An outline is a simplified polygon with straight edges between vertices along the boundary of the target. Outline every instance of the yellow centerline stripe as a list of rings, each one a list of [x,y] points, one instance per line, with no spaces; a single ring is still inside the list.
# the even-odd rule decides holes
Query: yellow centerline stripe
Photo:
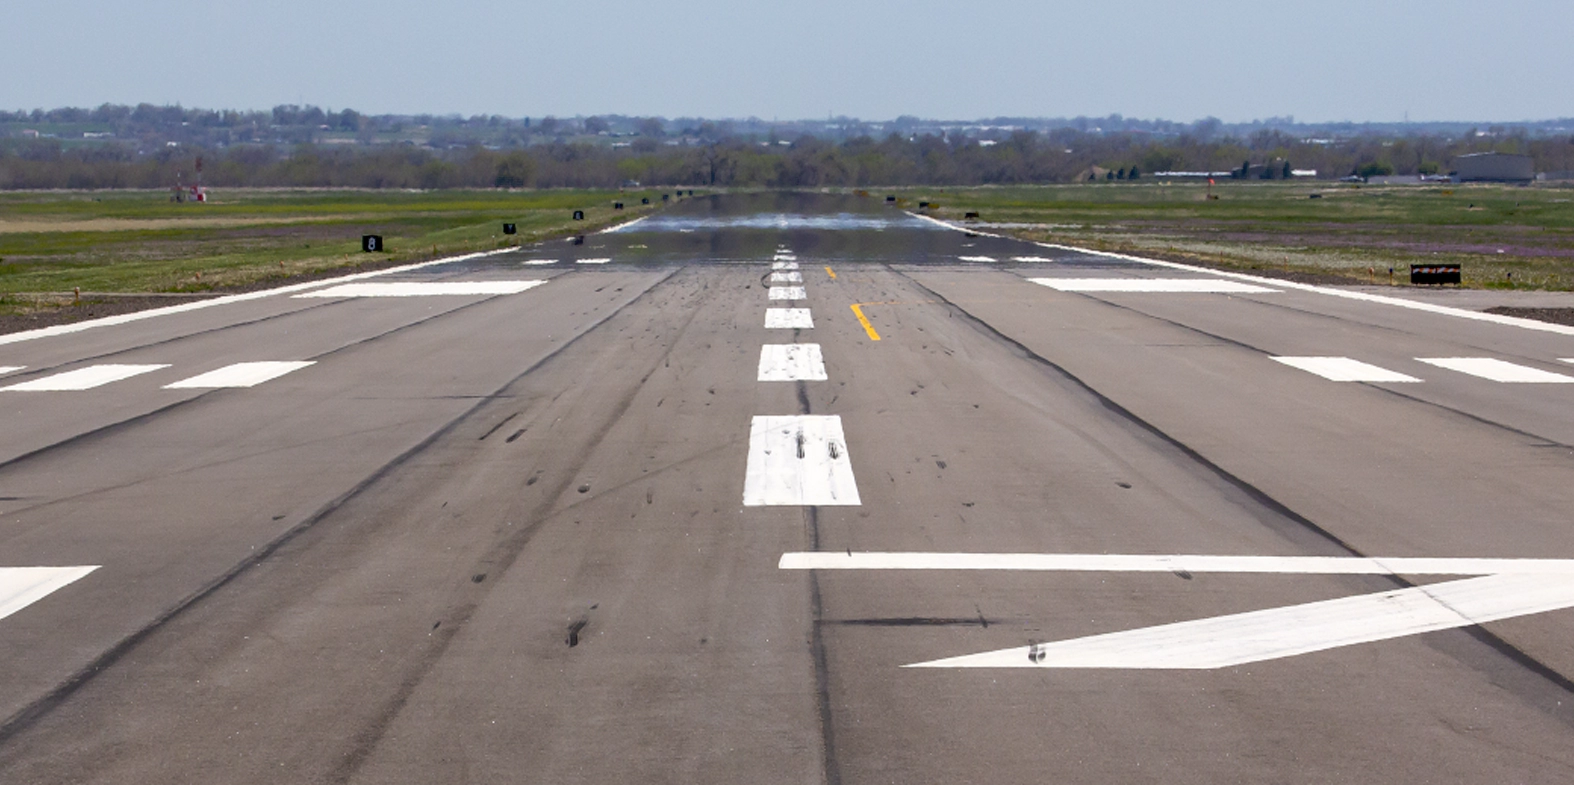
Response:
[[[861,309],[861,303],[854,303],[850,307],[872,341],[880,341],[881,337],[872,326],[864,314]]]
[[[828,275],[831,279],[835,279],[836,275],[830,266],[826,266],[824,269]]]

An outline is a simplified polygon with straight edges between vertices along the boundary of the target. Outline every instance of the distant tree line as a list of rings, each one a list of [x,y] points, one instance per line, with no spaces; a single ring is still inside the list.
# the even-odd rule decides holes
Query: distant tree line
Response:
[[[633,180],[645,185],[776,187],[1026,184],[1066,182],[1147,180],[1164,171],[1259,171],[1266,177],[1284,176],[1291,169],[1315,169],[1326,179],[1353,173],[1445,173],[1454,155],[1492,150],[1533,155],[1538,171],[1574,170],[1574,137],[1514,134],[1444,136],[1362,136],[1339,140],[1304,139],[1267,128],[1245,136],[1203,136],[1184,133],[1163,139],[1140,133],[1095,133],[1066,128],[1046,132],[1018,131],[996,141],[945,134],[862,136],[836,141],[805,134],[789,141],[710,130],[711,135],[675,144],[652,127],[617,146],[585,140],[553,140],[520,147],[466,146],[242,143],[225,144],[164,143],[151,147],[117,139],[88,144],[63,139],[14,135],[0,140],[0,188],[159,188],[194,180],[196,158],[203,158],[202,180],[213,187],[274,186],[395,188],[617,187]],[[360,121],[348,111],[307,118],[347,127]]]

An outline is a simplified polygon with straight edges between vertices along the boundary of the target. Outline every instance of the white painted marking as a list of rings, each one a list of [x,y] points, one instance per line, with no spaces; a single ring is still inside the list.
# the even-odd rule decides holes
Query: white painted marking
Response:
[[[610,262],[611,258],[589,258],[583,259],[576,260],[576,264],[595,265],[606,264]]]
[[[820,344],[808,343],[804,344],[765,344],[761,349],[757,377],[757,381],[793,381],[804,380],[823,381],[828,379]]]
[[[295,295],[296,298],[411,297],[416,296],[506,295],[519,293],[543,284],[543,279],[514,281],[437,282],[421,282],[353,283]]]
[[[1271,293],[1275,290],[1249,284],[1219,279],[1155,279],[1133,278],[1029,278],[1032,282],[1062,291],[1077,292],[1206,293]]]
[[[772,262],[772,270],[798,270],[800,265],[796,262]]]
[[[1010,259],[1017,262],[1038,263],[1049,263],[1054,261],[1053,259],[1036,256],[1015,256]]]
[[[839,416],[801,415],[797,416],[757,416],[752,419],[743,500],[745,506],[858,506],[860,501]]]
[[[769,300],[773,301],[788,300],[799,300],[806,299],[806,294],[805,287],[801,286],[779,286],[769,288]]]
[[[530,266],[540,266],[557,264],[558,260],[554,259],[531,259],[524,262],[525,265]]]
[[[1413,383],[1423,381],[1417,378],[1345,357],[1306,356],[1296,357],[1272,356],[1271,360],[1309,372],[1333,381],[1344,382],[1394,382]]]
[[[1492,358],[1466,357],[1452,357],[1450,358],[1416,358],[1421,362],[1501,383],[1574,383],[1574,377],[1567,376]]]
[[[961,256],[957,257],[962,261],[971,262],[984,262],[988,263],[995,262],[998,260],[988,256]]]
[[[785,552],[779,562],[779,569],[920,570],[985,570],[1080,572],[1184,572],[1200,574],[1307,574],[1404,576],[1521,574],[1574,576],[1574,559],[1452,558],[1420,557],[1304,557],[1199,555],[907,552],[823,552]]]
[[[1274,287],[1396,307],[1459,318],[1564,335],[1574,335],[1574,326],[1564,325],[1517,317],[1505,316],[1357,291],[1338,289],[1225,271],[1113,252],[1102,251],[1060,244],[1035,242],[1037,246],[1051,249],[1124,260],[1155,267],[1199,273],[1269,285]],[[1000,236],[953,224],[929,216],[907,213],[911,216],[954,231],[990,237]]]
[[[767,308],[764,326],[770,329],[813,329],[813,322],[810,309],[804,308]]]
[[[773,261],[795,261],[797,257],[791,253],[779,252],[773,256]]]
[[[1176,623],[912,664],[906,667],[1034,667],[1079,668],[1201,669],[1222,668],[1435,631],[1478,625],[1498,620],[1574,607],[1574,576],[1492,575],[1365,595]]]
[[[347,282],[421,269],[515,251],[512,247],[493,251],[481,252],[321,280],[289,285],[266,290],[226,296],[67,324],[8,334],[0,335],[1,345],[79,332],[100,327],[116,326],[142,320],[253,300]]]
[[[802,283],[803,279],[802,274],[798,272],[775,272],[770,275],[769,283]]]
[[[314,361],[260,361],[237,363],[166,385],[164,389],[248,388],[314,364]]]
[[[16,567],[0,568],[0,619],[7,617],[96,570],[98,566],[71,566],[67,567]]]
[[[0,388],[0,391],[74,391],[90,389],[167,367],[167,364],[106,364],[86,367]]]
[[[612,226],[602,230],[597,233],[613,233],[620,232],[651,217],[652,216],[646,215]]]
[[[7,374],[23,369],[27,366],[0,366],[0,375]]]

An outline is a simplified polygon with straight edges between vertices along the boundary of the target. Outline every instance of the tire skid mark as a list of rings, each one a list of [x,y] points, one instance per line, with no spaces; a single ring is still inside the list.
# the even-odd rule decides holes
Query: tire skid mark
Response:
[[[541,500],[519,518],[522,522],[483,552],[477,560],[477,571],[483,566],[488,574],[505,575],[540,529],[574,504],[578,494],[578,471],[589,461],[632,404],[648,378],[664,365],[701,309],[694,307],[678,329],[663,338],[668,344],[611,409],[601,414],[601,425],[588,435],[575,455],[555,464],[561,469],[556,484],[542,491]],[[331,772],[330,782],[349,782],[365,764],[424,679],[442,659],[447,649],[500,581],[494,581],[475,589],[448,613],[449,624],[432,632],[430,645],[414,660],[397,688],[372,715],[372,720],[353,735],[349,750]],[[684,268],[674,268],[628,303],[609,314],[569,343],[594,331],[626,307],[641,300]],[[542,368],[562,356],[561,349],[531,368]],[[502,389],[522,380],[523,374]],[[577,642],[577,629],[569,634]],[[698,298],[699,291],[687,295]]]
[[[273,540],[259,546],[243,560],[157,615],[147,624],[123,637],[53,688],[9,717],[0,720],[0,746],[60,705],[96,676],[112,666],[171,621],[248,572],[331,516],[334,512],[372,487],[462,425],[472,416],[520,381],[564,353],[622,311],[643,299],[682,268],[675,268],[651,283],[632,298],[595,321],[497,388],[493,396],[487,396],[437,428],[416,444],[399,454]],[[455,625],[450,625],[450,630],[434,630],[434,637],[451,638]],[[213,393],[206,393],[166,408],[196,401]],[[390,330],[386,335],[413,326],[418,322]],[[448,311],[421,321],[453,313]],[[346,780],[353,769],[338,780]]]
[[[1247,498],[1274,516],[1292,523],[1351,556],[1372,558],[1331,532],[1303,516],[1260,489],[1208,459],[1197,451],[1113,400],[1061,366],[1035,352],[1024,344],[1006,335],[982,319],[904,273],[887,265],[887,269],[933,297],[980,333],[1007,347],[1021,358],[1040,366],[1091,397],[1106,409],[1135,428],[1157,439],[1194,464],[1245,494]],[[1550,686],[1567,696],[1574,696],[1574,679],[1539,660],[1479,624],[1459,630],[1542,681],[1543,692],[1525,696],[1537,699],[1536,705],[1548,709],[1544,687]],[[1400,575],[1373,576],[1398,588],[1417,588],[1421,586]],[[1563,708],[1565,701],[1559,700],[1556,708],[1550,711],[1562,721],[1574,727],[1574,712]]]

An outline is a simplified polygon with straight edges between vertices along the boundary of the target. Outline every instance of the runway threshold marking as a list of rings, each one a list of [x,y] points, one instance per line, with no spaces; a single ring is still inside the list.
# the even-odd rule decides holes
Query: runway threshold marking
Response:
[[[102,364],[56,374],[4,387],[0,391],[77,391],[90,389],[168,367],[168,364]]]
[[[1382,382],[1415,383],[1423,381],[1418,378],[1345,357],[1315,356],[1290,357],[1286,356],[1270,356],[1272,360],[1337,382]]]
[[[793,415],[789,416],[754,416],[751,423],[743,499],[744,506],[855,506],[861,503],[849,457],[840,416],[831,415]]]
[[[293,295],[296,298],[340,298],[499,295],[516,294],[543,285],[546,281],[537,279],[532,280],[456,282],[424,282],[416,281],[361,283],[350,283]]]
[[[816,343],[799,344],[767,344],[761,347],[757,376],[757,381],[823,381],[828,380],[820,345]]]
[[[40,600],[52,593],[96,570],[99,566],[69,566],[65,567],[16,567],[0,568],[0,619],[7,617]]]
[[[1274,293],[1278,290],[1251,284],[1221,279],[1165,279],[1143,278],[1028,278],[1031,282],[1061,291],[1084,293],[1102,292],[1119,293]]]
[[[916,569],[1035,570],[1090,572],[1140,572],[1437,575],[1478,575],[1483,576],[1337,599],[1174,623],[915,663],[903,667],[946,668],[987,668],[1216,669],[1574,607],[1574,560],[1534,559],[1274,557],[1181,555],[895,553],[785,553],[778,565],[783,569]]]
[[[1567,376],[1492,358],[1470,357],[1451,357],[1447,358],[1415,358],[1419,361],[1439,367],[1502,383],[1574,383],[1574,377]]]
[[[871,341],[880,341],[881,337],[872,326],[862,310],[862,306],[876,303],[855,303],[850,306],[859,322],[865,330]]]
[[[237,363],[166,385],[165,389],[249,388],[314,364],[314,361],[259,361]]]
[[[768,329],[813,329],[813,324],[811,310],[807,308],[767,308],[765,316],[764,327]]]

